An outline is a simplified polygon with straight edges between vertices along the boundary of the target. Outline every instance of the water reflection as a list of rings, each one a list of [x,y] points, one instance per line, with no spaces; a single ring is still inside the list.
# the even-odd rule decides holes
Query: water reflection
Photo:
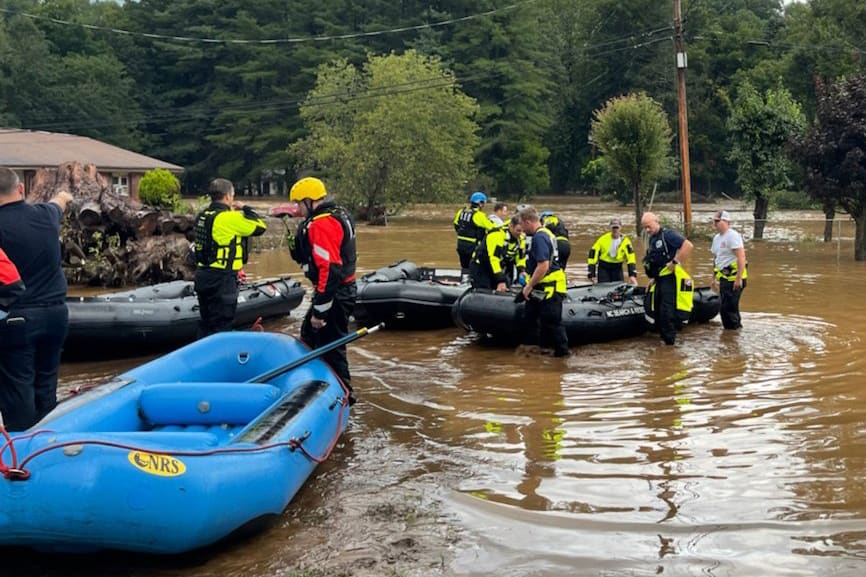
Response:
[[[675,347],[661,347],[653,336],[581,347],[566,361],[540,355],[528,348],[506,349],[486,346],[458,329],[423,332],[384,332],[350,347],[353,376],[361,397],[342,447],[306,486],[278,526],[252,543],[199,568],[170,572],[179,575],[241,574],[263,576],[286,574],[298,558],[352,573],[408,533],[432,553],[403,568],[404,574],[485,575],[699,575],[861,575],[866,554],[866,395],[861,384],[866,365],[861,334],[866,307],[859,290],[866,264],[851,262],[853,229],[843,223],[840,245],[793,241],[823,233],[819,213],[784,213],[767,228],[769,241],[747,243],[751,279],[743,299],[743,331],[723,331],[718,322],[686,328]],[[450,211],[429,209],[387,228],[359,227],[360,268],[366,272],[406,257],[428,266],[453,267],[455,258]],[[582,255],[619,207],[584,203],[556,206],[573,232],[574,253]],[[64,386],[97,380],[142,361],[138,359],[109,364],[63,365]],[[386,521],[385,512],[409,502],[442,500],[432,521]],[[255,255],[249,272],[262,277],[297,270],[283,250]],[[699,284],[710,283],[709,241],[695,240],[696,249],[686,265]],[[292,316],[267,328],[296,334],[305,303]],[[748,209],[734,211],[738,229],[750,235]],[[571,280],[582,280],[586,266],[578,259],[568,267]],[[441,537],[456,524],[460,539]],[[377,565],[361,575],[390,574]],[[675,215],[674,207],[661,207],[662,215]],[[704,207],[697,212],[709,216],[717,207]],[[159,574],[144,567],[137,575]]]

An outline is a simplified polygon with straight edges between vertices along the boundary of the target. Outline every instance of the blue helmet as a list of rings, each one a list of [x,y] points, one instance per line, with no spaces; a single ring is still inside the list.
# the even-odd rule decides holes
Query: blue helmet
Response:
[[[479,191],[472,193],[469,199],[470,203],[475,204],[487,203],[487,197],[485,193]]]
[[[541,212],[540,215],[541,218],[545,218],[554,214],[554,212],[550,210],[545,210]]]

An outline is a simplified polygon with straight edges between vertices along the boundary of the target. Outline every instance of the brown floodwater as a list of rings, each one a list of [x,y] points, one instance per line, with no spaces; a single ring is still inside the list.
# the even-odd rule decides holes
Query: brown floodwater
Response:
[[[725,333],[718,322],[686,328],[675,347],[664,347],[652,336],[576,348],[568,360],[539,355],[533,348],[494,348],[457,328],[425,332],[381,332],[349,346],[354,382],[361,398],[344,439],[327,463],[319,467],[277,523],[256,537],[188,558],[170,559],[106,556],[58,560],[35,555],[22,556],[17,575],[246,576],[378,575],[543,576],[576,575],[863,575],[866,571],[866,400],[862,332],[866,303],[860,290],[866,264],[853,262],[853,224],[846,220],[837,226],[838,243],[818,242],[824,228],[820,212],[773,212],[763,242],[747,241],[750,278],[742,303],[744,329]],[[365,272],[404,258],[429,266],[456,266],[450,209],[417,209],[385,228],[359,227],[359,265]],[[631,210],[599,202],[556,203],[573,236],[569,279],[577,283],[586,275],[582,256],[613,215],[631,223]],[[715,206],[696,206],[696,250],[685,264],[700,285],[710,284],[709,217]],[[140,358],[120,361],[62,365],[62,389],[102,379],[142,362]],[[259,277],[298,271],[285,251],[255,254],[248,272]],[[267,328],[297,334],[304,306],[287,318]],[[748,206],[734,211],[735,227],[750,238],[752,227]],[[675,220],[677,207],[662,206],[661,214]]]

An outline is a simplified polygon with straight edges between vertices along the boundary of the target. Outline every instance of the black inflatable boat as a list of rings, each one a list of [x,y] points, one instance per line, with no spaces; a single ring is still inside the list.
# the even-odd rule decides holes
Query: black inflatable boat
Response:
[[[71,297],[66,300],[69,310],[69,331],[64,347],[64,356],[92,358],[117,356],[126,353],[139,353],[170,349],[195,340],[198,331],[199,309],[192,281],[174,281],[128,291],[103,294],[91,297]],[[241,285],[235,321],[236,328],[250,328],[259,316],[265,319],[286,315],[301,304],[305,291],[299,282],[288,277],[261,280]]]
[[[368,325],[384,322],[388,328],[409,329],[431,329],[452,326],[451,306],[470,286],[461,282],[461,274],[459,270],[418,267],[415,263],[404,260],[365,275],[357,281],[357,299],[353,315],[359,324]]]
[[[563,302],[563,322],[571,345],[602,342],[639,335],[651,328],[645,317],[644,302],[645,288],[621,283],[605,283],[568,288],[568,299]],[[514,293],[495,293],[488,291],[468,291],[455,302],[452,312],[456,323],[465,329],[489,336],[498,341],[511,344],[519,343],[527,331],[523,317],[524,305],[514,303]],[[705,323],[719,313],[719,295],[707,287],[694,289],[694,307],[688,323]]]

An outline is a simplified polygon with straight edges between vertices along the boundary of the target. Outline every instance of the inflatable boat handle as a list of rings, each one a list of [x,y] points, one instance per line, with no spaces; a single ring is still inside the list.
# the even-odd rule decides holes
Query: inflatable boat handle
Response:
[[[320,357],[325,354],[339,347],[378,331],[384,327],[386,323],[380,323],[372,327],[364,327],[324,346],[313,350],[287,364],[262,374],[246,382],[253,383],[266,383],[278,376],[286,373],[303,364]]]

